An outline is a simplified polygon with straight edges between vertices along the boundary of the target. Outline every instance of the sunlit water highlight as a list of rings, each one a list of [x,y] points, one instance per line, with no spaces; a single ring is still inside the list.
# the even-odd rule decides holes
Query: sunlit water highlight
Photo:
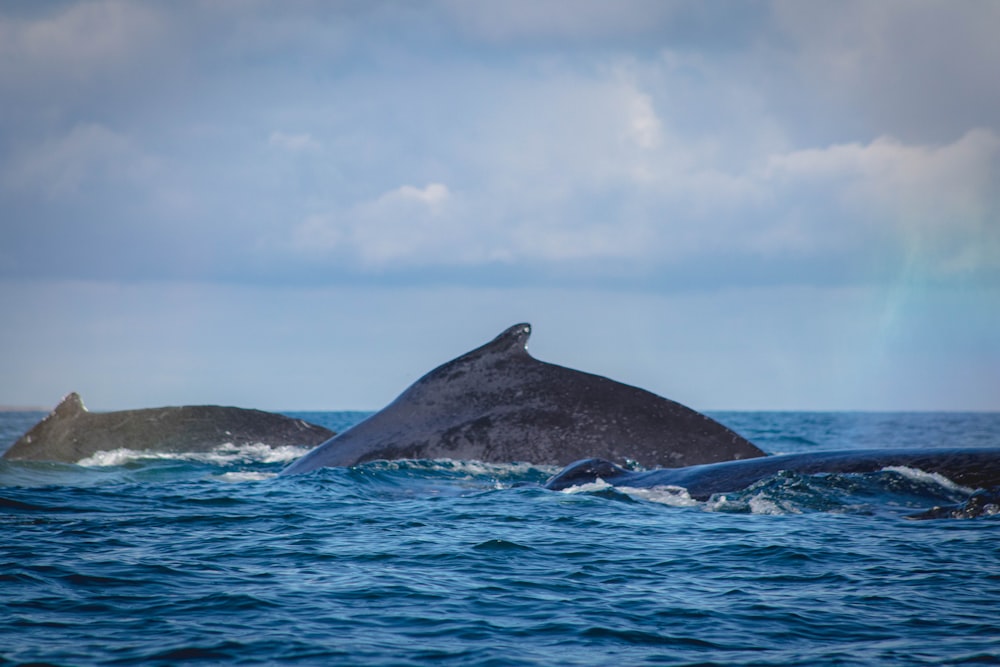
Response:
[[[292,477],[275,476],[296,453],[224,446],[214,453],[173,457],[121,451],[95,456],[84,465],[0,462],[0,665],[36,662],[65,665],[328,664],[594,665],[689,664],[828,665],[989,663],[1000,659],[1000,519],[910,521],[905,517],[932,505],[963,501],[971,492],[938,477],[903,468],[866,475],[776,476],[739,493],[694,502],[682,488],[626,489],[599,483],[561,493],[540,489],[552,468],[445,461],[383,462]],[[723,413],[714,415],[771,453],[850,448],[1000,446],[1000,414]],[[42,415],[0,414],[0,447],[5,447]],[[362,416],[356,413],[293,413],[339,430]]]

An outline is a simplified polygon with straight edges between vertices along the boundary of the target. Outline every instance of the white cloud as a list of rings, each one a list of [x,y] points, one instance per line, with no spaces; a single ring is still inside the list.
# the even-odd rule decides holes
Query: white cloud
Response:
[[[651,0],[631,0],[626,3],[609,3],[598,0],[574,0],[570,5],[561,0],[509,0],[505,2],[471,3],[460,0],[446,0],[440,3],[464,31],[487,40],[502,41],[529,38],[564,38],[582,40],[612,36],[632,36],[645,33],[677,11],[668,3]]]
[[[630,103],[630,130],[637,145],[644,149],[653,149],[659,145],[661,137],[661,123],[653,107],[651,98],[645,94],[635,92]]]
[[[26,12],[35,18],[0,18],[5,63],[22,62],[50,92],[0,121],[5,152],[0,190],[30,218],[52,197],[75,197],[73,204],[99,218],[142,219],[150,238],[179,237],[178,228],[206,230],[197,243],[207,261],[287,276],[296,272],[301,255],[348,276],[425,267],[461,276],[529,263],[544,270],[588,262],[608,278],[693,269],[740,283],[734,265],[762,267],[788,282],[809,281],[810,263],[846,266],[917,259],[940,273],[977,271],[997,264],[997,136],[996,121],[935,138],[872,129],[875,105],[906,107],[887,82],[895,72],[909,80],[930,54],[946,56],[936,36],[927,49],[902,39],[909,29],[918,36],[941,11],[927,5],[846,3],[825,15],[823,5],[755,5],[746,26],[727,19],[716,32],[709,18],[721,12],[700,3],[634,2],[623,9],[598,2],[564,3],[369,5],[354,7],[260,1],[248,13],[241,3],[193,3],[187,10],[104,0]],[[952,64],[996,63],[999,52],[976,29],[968,47],[955,37]],[[160,55],[180,62],[177,80],[135,76],[135,70]],[[186,207],[153,197],[109,197],[112,187],[126,185],[162,192],[167,183]],[[844,103],[821,133],[815,111],[829,101]],[[52,241],[32,237],[26,223],[16,254]],[[976,11],[959,9],[946,28],[975,23]],[[958,107],[968,98],[992,112],[990,92],[950,99]],[[940,69],[932,69],[935,96],[948,99]],[[16,101],[28,77],[19,75],[10,87]],[[853,110],[858,85],[871,98]],[[54,229],[64,213],[49,207]],[[411,18],[427,32],[404,30]],[[84,81],[65,96],[61,84]],[[891,38],[882,46],[877,38],[883,27]],[[979,64],[968,81],[981,81]],[[986,24],[994,9],[978,14]],[[154,256],[163,245],[149,240]]]
[[[289,151],[293,153],[310,152],[315,152],[321,150],[321,144],[308,133],[287,133],[279,131],[273,131],[270,136],[268,142],[270,146]]]
[[[84,123],[75,126],[63,135],[52,137],[38,144],[27,148],[11,158],[3,168],[4,182],[7,188],[40,192],[49,197],[58,197],[77,194],[88,184],[111,183],[118,185],[133,185],[150,177],[157,168],[156,160],[145,154],[126,136],[99,124]]]
[[[345,237],[344,233],[339,229],[334,220],[328,216],[319,214],[308,215],[299,225],[292,230],[292,244],[294,248],[303,253],[313,255],[327,253],[337,248]]]
[[[410,185],[404,185],[397,190],[382,196],[379,201],[385,204],[397,199],[406,200],[415,200],[423,203],[433,208],[442,206],[450,197],[450,193],[448,189],[445,185],[438,183],[431,183],[424,188],[420,189]]]
[[[995,125],[1000,101],[1000,88],[995,83],[1000,54],[1000,40],[996,40],[996,26],[1000,24],[1000,2],[947,2],[903,0],[868,1],[850,0],[834,3],[800,2],[796,0],[777,0],[770,4],[772,22],[784,48],[767,58],[784,70],[796,73],[797,82],[782,78],[777,82],[791,89],[805,88],[812,98],[810,106],[819,114],[834,113],[838,125],[860,121],[880,134],[888,133],[908,141],[945,141],[975,126]]]
[[[582,260],[624,262],[622,270],[693,265],[710,266],[721,257],[761,263],[790,260],[840,262],[847,272],[868,270],[874,262],[917,261],[928,273],[939,276],[1000,267],[1000,204],[996,179],[1000,169],[1000,136],[990,130],[976,130],[944,145],[909,145],[885,136],[869,142],[788,151],[766,156],[738,171],[718,168],[716,155],[680,145],[677,137],[651,145],[619,144],[614,137],[632,128],[631,104],[643,96],[632,88],[614,88],[620,107],[605,100],[604,111],[590,107],[591,116],[567,122],[574,140],[548,136],[523,143],[515,164],[491,172],[457,197],[442,183],[395,188],[372,200],[307,219],[294,230],[295,246],[314,255],[330,254],[381,271],[409,267],[452,267],[491,263],[557,263]],[[600,160],[574,160],[575,153],[598,155],[605,150]],[[714,269],[724,276],[731,268],[724,263]],[[791,274],[784,278],[793,282],[807,276]]]
[[[825,204],[833,206],[841,242],[849,243],[852,236],[871,238],[865,225],[879,226],[879,233],[890,233],[901,251],[934,270],[945,273],[1000,268],[1000,135],[990,129],[975,129],[946,145],[908,145],[886,136],[865,144],[855,143],[792,152],[771,157],[758,177],[772,189],[776,201],[796,199],[798,192],[813,192],[816,209]],[[830,235],[814,225],[802,236],[815,243]],[[818,216],[826,225],[835,224],[827,210]]]
[[[477,244],[450,208],[454,197],[445,184],[431,183],[422,188],[409,185],[403,185],[376,198],[343,210],[309,216],[292,231],[292,244],[294,248],[309,255],[320,256],[331,253],[368,268],[384,268],[400,262],[411,265],[439,262],[450,256],[451,260],[463,263],[481,258],[476,250]]]
[[[162,43],[166,34],[166,20],[155,11],[152,5],[114,0],[99,0],[94,2],[74,3],[34,20],[25,20],[0,16],[0,77],[4,80],[44,77],[51,84],[58,80],[85,82],[94,77],[103,77],[129,67],[149,53],[153,45]]]

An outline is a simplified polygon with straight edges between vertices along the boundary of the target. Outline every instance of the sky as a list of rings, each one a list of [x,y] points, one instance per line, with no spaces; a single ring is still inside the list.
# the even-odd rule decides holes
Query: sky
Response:
[[[379,409],[424,373],[524,320],[534,325],[529,350],[536,358],[612,377],[704,410],[1000,410],[1000,85],[1000,2],[804,0],[715,3],[679,0],[340,1],[276,0],[157,2],[3,0],[0,14],[0,405],[49,406],[76,390],[92,410],[214,403],[275,410]]]

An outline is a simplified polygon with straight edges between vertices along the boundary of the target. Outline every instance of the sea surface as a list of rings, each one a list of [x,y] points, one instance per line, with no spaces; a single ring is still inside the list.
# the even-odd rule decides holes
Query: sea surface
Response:
[[[557,493],[539,487],[555,468],[448,461],[379,462],[299,476],[275,477],[298,451],[231,447],[207,454],[171,458],[121,451],[95,456],[79,465],[0,461],[0,665],[255,665],[943,665],[1000,663],[1000,516],[916,521],[907,517],[934,505],[960,502],[972,493],[943,479],[902,468],[866,475],[776,476],[744,491],[697,503],[677,489],[629,490],[597,485]],[[851,448],[1000,446],[1000,414],[723,412],[712,415],[772,454]],[[44,414],[0,413],[0,452]],[[291,413],[340,431],[365,416],[362,412]]]

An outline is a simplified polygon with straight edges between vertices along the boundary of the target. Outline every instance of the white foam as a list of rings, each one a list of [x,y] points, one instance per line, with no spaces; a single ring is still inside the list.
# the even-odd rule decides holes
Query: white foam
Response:
[[[902,466],[889,466],[882,469],[883,471],[894,472],[914,481],[921,482],[931,482],[947,489],[967,493],[973,493],[974,489],[963,486],[938,473],[930,473],[919,469]]]
[[[227,443],[209,453],[210,456],[229,457],[222,462],[228,462],[236,460],[243,460],[270,463],[289,462],[298,459],[310,451],[312,447],[303,447],[287,445],[272,447],[262,443],[257,443],[238,446]],[[209,458],[205,460],[212,462]]]
[[[748,501],[748,505],[752,514],[773,515],[796,514],[802,514],[801,510],[793,506],[783,506],[768,498],[763,494],[759,493],[752,496]]]
[[[610,488],[613,486],[599,477],[594,480],[595,481],[579,485],[570,486],[561,490],[561,492],[566,494],[589,493],[600,491]]]
[[[271,473],[248,471],[242,471],[238,472],[228,472],[216,477],[222,481],[235,483],[253,481],[260,481],[276,477],[278,473]]]
[[[637,500],[642,500],[677,507],[686,507],[695,506],[700,503],[691,497],[686,489],[678,486],[667,485],[647,488],[625,487],[618,487],[618,490]]]
[[[542,466],[524,462],[499,464],[476,461],[463,461],[447,460],[451,470],[456,470],[476,476],[519,475],[523,475],[538,470],[551,475],[558,470],[558,466]]]
[[[118,466],[130,461],[142,458],[154,458],[157,453],[137,451],[125,448],[120,448],[115,450],[99,451],[90,456],[77,461],[77,465],[88,467]]]
[[[534,471],[539,471],[550,476],[561,468],[554,466],[547,466],[528,463],[491,463],[472,460],[443,459],[417,460],[403,459],[372,462],[389,470],[416,469],[433,472],[463,473],[471,477],[491,476],[524,475]]]
[[[730,512],[737,511],[743,507],[742,505],[734,501],[729,500],[727,496],[719,494],[721,495],[713,495],[710,499],[706,501],[705,506],[706,511]]]
[[[724,495],[715,495],[705,503],[705,510],[711,512],[734,513],[747,513],[765,515],[776,515],[801,514],[802,510],[789,503],[777,501],[767,496],[766,492],[759,492],[746,499],[732,499]]]
[[[272,463],[287,462],[297,459],[309,451],[308,447],[285,446],[271,447],[262,443],[257,443],[237,446],[231,443],[225,443],[206,452],[162,452],[121,448],[105,451],[99,451],[78,461],[77,465],[90,467],[118,466],[132,461],[153,459],[190,461],[220,465],[254,462]]]
[[[629,487],[615,487],[599,477],[592,482],[571,486],[561,490],[562,493],[572,494],[597,492],[612,488],[634,499],[648,501],[676,507],[687,507],[700,505],[699,501],[693,499],[685,488],[671,485],[656,486],[647,488]]]

